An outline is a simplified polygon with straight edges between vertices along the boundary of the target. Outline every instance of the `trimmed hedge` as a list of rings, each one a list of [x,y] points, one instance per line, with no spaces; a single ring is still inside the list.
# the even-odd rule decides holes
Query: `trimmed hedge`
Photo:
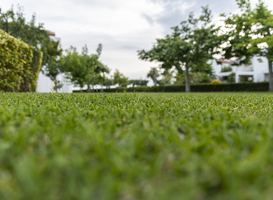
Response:
[[[191,85],[191,92],[239,92],[248,91],[246,92],[255,91],[268,91],[269,89],[269,83],[267,82],[261,82],[257,83],[240,83],[218,84],[209,84]],[[128,88],[122,87],[110,89],[104,89],[103,92],[109,93],[122,92],[126,91],[127,92],[185,92],[185,85],[171,85],[169,86],[154,86],[150,87],[146,86],[140,87],[134,87]],[[82,92],[78,90],[75,90],[72,92],[77,93]],[[100,88],[99,90],[96,90],[96,92],[101,92]],[[87,90],[83,90],[84,93]]]
[[[9,92],[35,92],[37,85],[38,75],[40,71],[42,62],[42,55],[40,51],[18,39],[15,38],[4,31],[0,30],[0,91]]]

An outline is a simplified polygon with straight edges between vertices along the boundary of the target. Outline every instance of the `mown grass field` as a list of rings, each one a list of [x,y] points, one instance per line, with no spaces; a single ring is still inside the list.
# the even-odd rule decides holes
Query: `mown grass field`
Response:
[[[106,200],[118,199],[123,200],[175,200],[179,199],[202,200],[273,199],[273,95],[268,93],[244,93],[138,94],[31,94],[0,93],[0,199],[23,200],[93,199]]]

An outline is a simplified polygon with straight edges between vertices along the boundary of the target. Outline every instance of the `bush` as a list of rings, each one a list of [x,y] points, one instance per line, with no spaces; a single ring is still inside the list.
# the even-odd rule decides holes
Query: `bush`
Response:
[[[221,70],[221,72],[228,72],[232,71],[232,67],[230,66],[226,66],[228,67],[223,67]]]
[[[232,74],[228,75],[227,80],[228,83],[235,83],[235,73],[230,73]]]
[[[253,82],[253,76],[251,75],[240,75],[240,82]],[[248,79],[251,78],[251,80]]]
[[[216,80],[211,81],[211,84],[220,84],[221,82],[221,81],[214,79]]]
[[[0,90],[7,92],[27,92],[32,91],[32,92],[36,91],[38,75],[41,67],[42,55],[39,51],[20,40],[13,37],[1,30],[0,31]]]
[[[200,82],[203,83],[210,83],[211,81],[210,77],[207,75],[203,75],[203,77],[202,77]]]
[[[192,84],[196,84],[209,83],[211,82],[211,79],[207,74],[199,72],[189,72],[190,83]],[[177,85],[181,84],[185,84],[185,74],[183,73],[177,73],[175,77],[176,79],[177,80],[173,83]]]
[[[194,92],[236,92],[249,91],[247,92],[254,91],[268,91],[269,89],[269,83],[267,82],[260,82],[258,83],[233,83],[211,84],[201,84],[191,85],[191,91]],[[107,89],[102,90],[107,93],[126,92],[185,92],[185,85],[171,85],[165,86],[161,85],[163,86],[154,86],[150,87],[146,86],[139,87],[125,88],[119,87],[117,88]],[[77,93],[82,92],[78,90],[76,90],[75,92],[75,90],[72,92]],[[96,91],[100,93],[100,90]],[[82,91],[86,92],[86,90]]]
[[[137,79],[133,79],[135,80],[129,80],[129,84],[132,84],[134,86],[132,87],[139,86],[147,86],[147,85],[149,81],[147,80]]]

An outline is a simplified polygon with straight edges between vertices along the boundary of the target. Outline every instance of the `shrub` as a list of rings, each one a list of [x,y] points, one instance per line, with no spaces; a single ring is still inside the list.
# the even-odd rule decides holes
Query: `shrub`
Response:
[[[221,70],[221,72],[228,72],[232,71],[232,67],[230,66],[226,66],[228,67],[223,67]]]
[[[216,80],[211,81],[211,84],[220,84],[221,82],[221,81],[214,79]]]
[[[17,39],[1,30],[0,31],[0,91],[11,92],[23,92],[36,91],[38,75],[41,67],[41,63],[42,55],[40,51],[30,46],[19,39]]]
[[[232,74],[228,75],[227,80],[228,83],[235,83],[235,73],[230,73]]]
[[[210,83],[211,81],[210,77],[209,76],[205,74],[204,76],[203,74],[203,78],[202,76],[200,83]]]
[[[253,76],[251,75],[240,75],[240,82],[253,82]],[[250,80],[248,79],[251,78]]]
[[[147,85],[149,81],[148,80],[136,79],[132,79],[134,80],[129,80],[129,84],[132,84],[134,86],[132,87],[139,86],[147,86]]]
[[[232,92],[249,91],[247,92],[254,91],[268,91],[269,89],[269,83],[267,82],[260,82],[258,83],[233,83],[211,84],[195,84],[191,85],[191,91],[194,92]],[[163,86],[154,86],[150,87],[146,86],[139,87],[123,88],[121,87],[109,89],[104,89],[103,91],[107,93],[125,92],[185,92],[185,85],[171,85],[165,86],[161,85]],[[82,91],[77,90],[72,92],[77,93],[81,92]],[[100,93],[100,90],[96,91]]]
[[[189,72],[190,83],[193,84],[209,83],[211,82],[211,78],[208,76],[209,75],[204,73],[198,72]],[[177,85],[181,84],[185,84],[185,74],[183,73],[177,73],[175,77],[176,79],[177,80],[173,83]]]

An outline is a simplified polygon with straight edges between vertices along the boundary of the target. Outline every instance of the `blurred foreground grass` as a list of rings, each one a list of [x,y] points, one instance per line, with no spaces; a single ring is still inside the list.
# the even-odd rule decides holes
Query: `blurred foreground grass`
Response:
[[[195,200],[266,199],[273,199],[273,95],[268,93],[231,93],[153,94],[24,94],[0,93],[0,199],[56,200],[63,199],[89,199],[154,200],[191,199]]]

